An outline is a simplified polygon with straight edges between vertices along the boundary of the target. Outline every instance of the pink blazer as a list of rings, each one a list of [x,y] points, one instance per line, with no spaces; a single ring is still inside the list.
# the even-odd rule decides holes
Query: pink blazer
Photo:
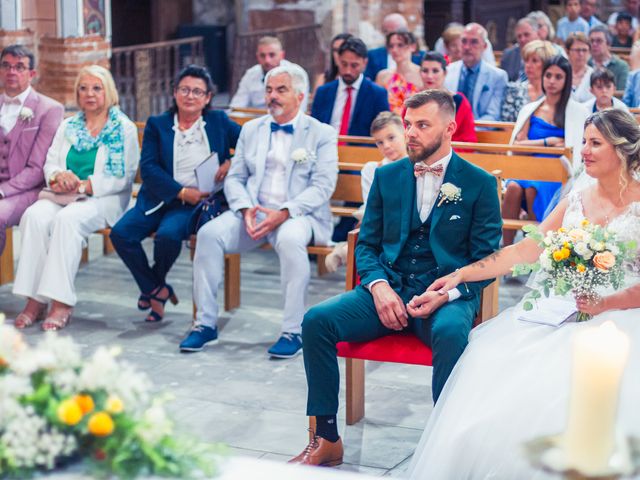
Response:
[[[18,119],[14,128],[9,134],[12,138],[11,148],[9,154],[9,166],[10,180],[0,183],[0,187],[6,198],[32,190],[38,190],[43,187],[45,182],[43,168],[47,153],[57,129],[63,119],[64,107],[58,102],[48,97],[38,93],[33,89],[23,104],[34,112],[33,118],[29,120]],[[0,97],[0,109],[3,102],[4,97]]]

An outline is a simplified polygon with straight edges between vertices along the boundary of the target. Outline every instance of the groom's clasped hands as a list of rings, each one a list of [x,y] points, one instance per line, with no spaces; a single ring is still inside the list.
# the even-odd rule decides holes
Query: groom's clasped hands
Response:
[[[458,286],[461,281],[460,276],[457,271],[435,280],[427,289],[423,294],[414,296],[406,306],[406,310],[409,315],[414,318],[426,318],[443,305],[449,301],[448,292]]]

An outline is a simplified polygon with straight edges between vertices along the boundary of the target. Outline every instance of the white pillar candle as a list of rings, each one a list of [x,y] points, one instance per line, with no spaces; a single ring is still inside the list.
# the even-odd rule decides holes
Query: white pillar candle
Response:
[[[629,351],[629,340],[627,335],[617,329],[611,320],[596,328],[588,328],[575,335],[573,349],[573,373],[568,424],[564,439],[568,465],[587,475],[596,475],[606,470],[615,445],[615,424],[621,379]]]

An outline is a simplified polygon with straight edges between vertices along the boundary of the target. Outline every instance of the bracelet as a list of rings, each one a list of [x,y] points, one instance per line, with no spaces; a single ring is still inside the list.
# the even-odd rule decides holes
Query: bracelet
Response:
[[[547,139],[545,138],[543,138],[543,143],[546,148],[548,146],[547,141]]]
[[[184,187],[179,191],[178,196],[178,197],[181,201],[182,205],[185,205],[184,195],[185,189]]]

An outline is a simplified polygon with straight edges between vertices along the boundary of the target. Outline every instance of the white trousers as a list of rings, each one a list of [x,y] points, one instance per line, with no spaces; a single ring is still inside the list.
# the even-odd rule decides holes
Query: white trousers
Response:
[[[307,289],[310,277],[310,267],[306,248],[312,237],[312,228],[308,217],[290,218],[263,239],[256,241],[247,234],[244,221],[241,214],[228,211],[206,224],[197,233],[197,244],[193,266],[194,278],[194,298],[197,308],[196,323],[213,327],[217,325],[218,313],[217,293],[224,274],[224,253],[242,253],[257,247],[267,241],[273,246],[280,260],[282,293],[284,298],[284,315],[282,332],[300,333],[304,314]]]
[[[31,298],[43,303],[53,300],[72,306],[77,303],[74,282],[81,258],[82,249],[87,243],[88,236],[97,230],[106,226],[106,220],[99,212],[96,199],[90,198],[84,201],[76,202],[63,207],[49,200],[39,200],[26,210],[20,222],[20,228],[22,241],[20,258],[13,288],[13,294]]]

